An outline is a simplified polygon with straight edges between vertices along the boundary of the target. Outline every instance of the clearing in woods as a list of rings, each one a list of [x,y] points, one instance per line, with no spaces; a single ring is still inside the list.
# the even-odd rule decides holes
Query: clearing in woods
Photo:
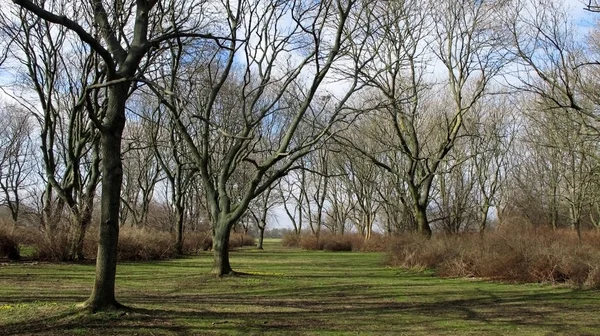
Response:
[[[90,264],[13,263],[0,265],[0,335],[290,335],[550,335],[600,335],[600,292],[578,290],[533,284],[508,284],[477,280],[447,279],[390,268],[383,265],[383,255],[375,253],[342,253],[303,251],[278,247],[278,242],[270,241],[264,251],[241,249],[231,255],[232,266],[247,275],[218,279],[208,274],[213,257],[206,251],[199,256],[159,262],[122,263],[118,266],[117,285],[118,300],[131,307],[132,311],[89,315],[78,312],[76,304],[87,299],[94,276],[94,266]]]

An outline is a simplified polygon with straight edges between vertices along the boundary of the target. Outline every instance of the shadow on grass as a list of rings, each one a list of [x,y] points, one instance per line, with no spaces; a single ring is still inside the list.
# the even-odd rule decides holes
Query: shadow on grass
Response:
[[[179,335],[214,332],[223,333],[242,332],[259,334],[273,332],[286,334],[301,330],[307,333],[360,331],[373,334],[411,332],[423,329],[426,322],[427,333],[441,333],[449,331],[445,324],[469,325],[473,323],[483,329],[473,329],[485,332],[487,327],[503,324],[507,327],[523,326],[560,334],[583,334],[572,328],[600,330],[600,320],[591,319],[574,326],[564,315],[565,311],[574,316],[581,313],[594,312],[595,305],[571,305],[574,292],[558,293],[541,293],[528,295],[505,292],[500,296],[492,292],[477,290],[476,297],[465,299],[442,299],[457,293],[437,292],[433,295],[414,294],[406,298],[407,302],[395,302],[385,295],[338,295],[334,292],[321,292],[301,297],[290,294],[284,297],[274,298],[266,292],[252,296],[239,294],[206,295],[202,294],[163,295],[128,298],[136,307],[125,313],[105,313],[89,315],[73,309],[41,319],[31,320],[0,326],[0,335],[54,335],[72,332],[82,332],[89,335],[126,334],[136,331],[140,334],[175,334]],[[297,291],[312,291],[312,287],[299,287]],[[49,299],[46,297],[38,297],[40,301]],[[237,309],[226,311],[228,307]],[[222,309],[211,309],[218,306]]]
[[[445,334],[530,334],[532,330],[540,334],[592,334],[600,330],[600,322],[595,313],[600,302],[599,292],[507,285],[494,283],[447,280],[385,268],[378,263],[381,258],[376,255],[293,252],[240,254],[239,264],[258,272],[220,279],[208,274],[210,258],[187,258],[164,262],[120,264],[118,298],[133,309],[124,313],[85,314],[73,308],[73,304],[86,299],[81,280],[94,274],[92,268],[66,274],[58,268],[49,267],[29,278],[26,269],[0,274],[0,285],[8,285],[0,299],[0,305],[26,303],[29,308],[14,313],[14,319],[0,326],[0,335],[131,335],[249,334],[307,334],[316,335],[328,332],[336,334],[405,334],[416,335]],[[58,303],[56,310],[35,308],[38,304]]]

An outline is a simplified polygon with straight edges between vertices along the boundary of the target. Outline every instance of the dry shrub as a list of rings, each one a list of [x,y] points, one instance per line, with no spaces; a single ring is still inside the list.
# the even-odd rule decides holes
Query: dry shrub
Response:
[[[481,277],[500,280],[522,282],[564,283],[577,287],[596,288],[600,286],[600,249],[594,237],[580,241],[569,231],[547,231],[538,229],[534,231],[498,232],[487,234],[482,238],[476,235],[444,236],[436,236],[430,240],[417,236],[408,235],[394,242],[388,256],[390,264],[408,268],[427,269],[435,269],[438,275],[453,277]]]
[[[183,254],[194,254],[200,251],[209,251],[212,247],[212,236],[210,232],[188,232],[184,234],[183,241]]]
[[[322,239],[320,242],[319,237],[318,237],[314,235],[301,235],[299,239],[298,245],[301,249],[308,250],[322,250],[323,248],[322,243],[321,245]]]
[[[118,260],[138,261],[139,260],[156,260],[172,258],[176,256],[176,252],[174,244],[174,240],[171,234],[153,230],[135,229],[130,228],[121,232],[119,236],[119,242],[117,252],[117,256]]]
[[[168,233],[150,229],[126,227],[120,229],[117,251],[117,259],[120,261],[139,261],[158,260],[172,258],[176,256],[176,252],[172,235]],[[85,247],[85,252],[86,256],[95,256],[97,249],[97,232],[90,230],[86,236]]]
[[[19,245],[17,239],[15,239],[14,235],[10,233],[6,228],[0,227],[0,257],[4,258],[8,258],[10,260],[20,260],[20,254]]]
[[[183,249],[184,254],[192,254],[197,253],[200,251],[208,251],[212,249],[213,241],[211,232],[189,232],[184,234]],[[230,249],[246,246],[254,246],[256,243],[255,238],[247,234],[232,233],[230,237],[229,244]]]
[[[323,233],[318,236],[307,234],[299,236],[295,238],[287,238],[286,235],[281,243],[285,246],[295,246],[293,244],[305,250],[315,250],[338,251],[361,251],[364,243],[364,237],[360,235],[356,234],[335,235],[327,233]]]
[[[34,248],[33,257],[34,259],[47,261],[66,261],[72,259],[70,248],[69,235],[69,228],[68,224],[64,222],[60,222],[52,234],[45,232],[40,228],[36,228],[22,229],[18,230],[19,238],[22,244],[31,246]]]
[[[289,232],[282,237],[282,246],[287,247],[299,247],[305,250],[349,251],[376,252],[383,252],[389,250],[390,246],[396,237],[385,236],[374,232],[369,240],[365,240],[364,236],[356,233],[352,233],[341,235],[334,235],[330,233],[321,233],[319,237],[309,234],[297,235],[291,232]]]
[[[282,246],[287,247],[299,247],[300,237],[301,236],[293,232],[288,232],[283,235],[281,242]]]
[[[345,235],[328,235],[323,237],[323,241],[322,246],[324,251],[353,251],[353,240],[351,236]]]
[[[232,232],[230,236],[229,243],[229,247],[230,249],[240,247],[248,246],[252,246],[256,245],[256,243],[255,238],[248,234],[244,234],[236,233]]]
[[[360,251],[367,252],[384,252],[389,250],[390,244],[394,241],[395,237],[391,236],[386,236],[379,234],[372,234],[371,238],[367,240],[363,240],[363,241],[360,247]]]
[[[67,234],[62,233],[56,234],[51,237],[46,237],[43,233],[39,232],[34,239],[34,244],[33,242],[34,250],[33,257],[38,260],[55,261],[64,261],[69,259],[69,242]]]

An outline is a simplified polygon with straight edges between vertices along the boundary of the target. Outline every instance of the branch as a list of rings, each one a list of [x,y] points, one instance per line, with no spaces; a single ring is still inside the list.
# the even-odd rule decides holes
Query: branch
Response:
[[[82,41],[90,46],[95,52],[99,54],[106,63],[109,69],[114,69],[114,62],[109,51],[104,48],[99,41],[87,32],[84,28],[74,21],[64,16],[60,16],[50,12],[40,7],[29,0],[13,0],[13,3],[29,11],[42,19],[52,23],[58,24],[76,33]]]

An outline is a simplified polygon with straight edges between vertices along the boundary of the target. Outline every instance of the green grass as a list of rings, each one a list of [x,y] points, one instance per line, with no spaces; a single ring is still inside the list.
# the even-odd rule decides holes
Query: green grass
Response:
[[[154,263],[123,263],[118,266],[117,293],[120,302],[135,308],[130,312],[87,315],[79,312],[75,305],[88,297],[93,280],[94,266],[78,264],[32,264],[16,263],[0,266],[0,335],[22,334],[51,335],[384,335],[591,335],[600,334],[600,320],[597,310],[600,305],[600,292],[536,285],[521,285],[458,279],[441,279],[430,275],[412,273],[383,266],[381,254],[309,252],[279,248],[275,241],[268,241],[264,252],[246,248],[230,255],[235,269],[250,275],[218,279],[208,275],[212,257],[208,252],[200,256]]]

